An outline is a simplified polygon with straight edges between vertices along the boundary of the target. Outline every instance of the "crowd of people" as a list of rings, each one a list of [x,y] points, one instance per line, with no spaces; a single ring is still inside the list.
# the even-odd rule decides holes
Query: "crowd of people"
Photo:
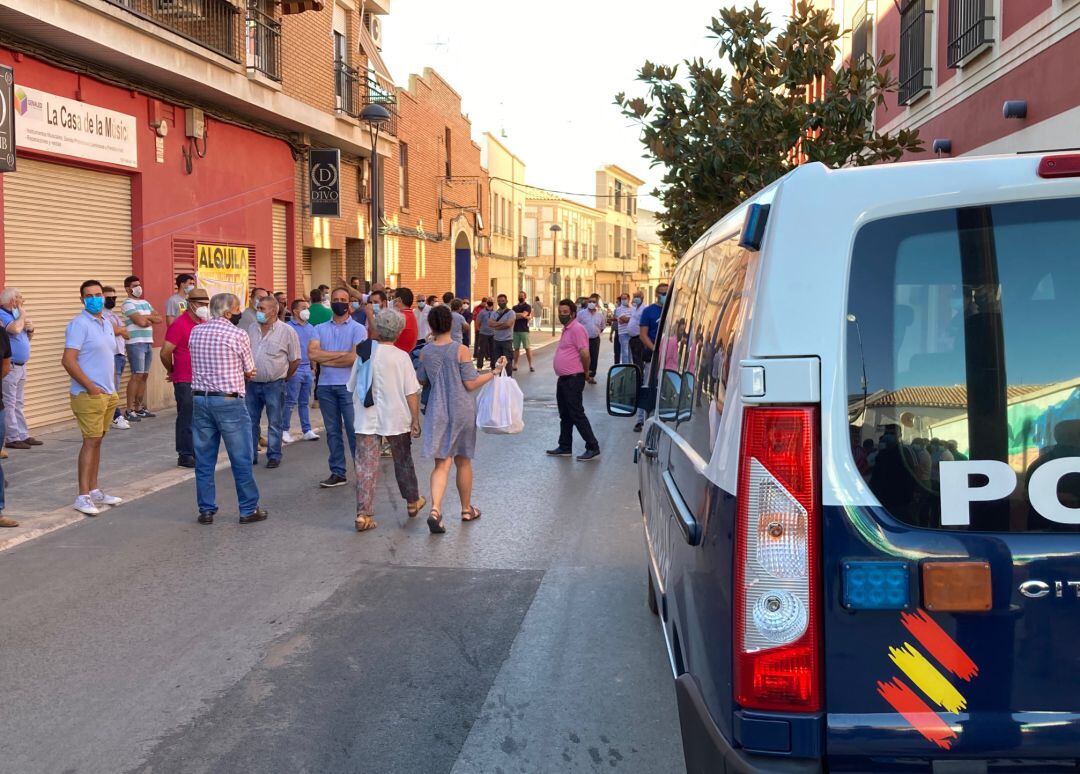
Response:
[[[544,313],[538,297],[531,304],[523,291],[512,307],[506,294],[483,298],[475,305],[450,293],[416,297],[410,288],[390,289],[353,278],[313,289],[308,296],[288,301],[285,293],[254,287],[244,300],[226,292],[210,296],[191,273],[178,274],[163,317],[145,296],[139,276],[124,279],[122,301],[113,287],[89,278],[80,286],[81,311],[67,324],[62,363],[70,378],[70,407],[83,437],[77,464],[78,492],[72,507],[89,517],[123,501],[103,490],[98,480],[103,436],[156,416],[147,407],[147,381],[153,363],[153,325],[166,324],[159,357],[176,402],[175,443],[178,467],[194,468],[199,523],[212,524],[218,511],[214,475],[222,443],[228,456],[243,525],[267,519],[253,472],[264,452],[266,469],[281,468],[286,444],[320,439],[311,422],[310,407],[320,408],[328,451],[328,474],[319,487],[346,486],[349,450],[356,488],[356,530],[375,528],[374,495],[381,457],[392,458],[397,487],[411,518],[429,506],[427,522],[432,534],[446,532],[441,509],[453,467],[463,523],[477,520],[482,512],[471,500],[476,437],[476,391],[499,375],[511,376],[520,367],[535,371],[530,332]],[[602,334],[609,328],[617,362],[647,362],[655,332],[640,294],[621,296],[613,313],[602,308],[598,294],[573,301],[564,298],[552,311],[564,328],[554,357],[560,425],[559,443],[548,455],[571,456],[575,428],[586,444],[582,462],[598,458],[601,449],[582,406],[585,384],[594,384]],[[26,369],[34,329],[17,288],[0,290],[0,374],[3,378],[0,445],[25,450],[42,442],[30,436],[23,410]],[[412,457],[412,440],[423,436],[422,455],[434,459],[429,501],[420,492]],[[18,526],[3,514],[3,473],[0,467],[0,527]],[[123,403],[118,395],[125,367],[131,371]],[[294,412],[301,430],[291,433]]]

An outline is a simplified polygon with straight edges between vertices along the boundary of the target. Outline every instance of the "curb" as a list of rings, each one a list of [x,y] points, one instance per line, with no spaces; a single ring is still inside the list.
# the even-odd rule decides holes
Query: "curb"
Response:
[[[0,536],[0,553],[21,544],[79,522],[95,518],[76,511],[69,505],[52,511],[25,517],[24,526],[11,529],[12,534],[8,537]],[[167,470],[123,487],[109,488],[111,492],[124,499],[124,503],[116,507],[121,508],[142,498],[195,478],[195,471],[186,467]],[[215,472],[230,467],[227,456],[215,465]],[[315,431],[322,433],[326,429],[322,426],[312,426]]]

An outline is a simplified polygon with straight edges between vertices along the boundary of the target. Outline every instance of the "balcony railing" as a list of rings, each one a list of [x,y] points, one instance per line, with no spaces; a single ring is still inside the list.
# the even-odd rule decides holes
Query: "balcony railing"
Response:
[[[385,84],[369,74],[362,74],[341,60],[335,60],[335,91],[338,111],[357,119],[364,106],[371,104],[381,104],[390,114],[390,120],[382,129],[386,132],[397,137],[398,129],[397,97],[393,86]]]
[[[926,0],[908,0],[901,8],[900,17],[901,23],[899,61],[899,86],[898,90],[899,104],[904,105],[910,104],[916,97],[931,87],[931,80],[932,10],[927,8]]]
[[[992,3],[987,0],[949,0],[947,62],[949,67],[958,67],[990,45],[993,40],[993,22],[995,18],[992,14]]]
[[[237,42],[237,21],[238,9],[228,0],[106,0],[111,3],[234,61],[240,62]]]
[[[272,16],[266,13],[259,7],[258,0],[249,0],[246,17],[248,49],[248,69],[260,72],[276,82],[281,80],[281,23]]]
[[[357,91],[359,80],[359,75],[357,70],[351,67],[344,61],[337,59],[334,64],[336,107],[338,111],[354,117],[359,116],[359,109],[357,97]]]

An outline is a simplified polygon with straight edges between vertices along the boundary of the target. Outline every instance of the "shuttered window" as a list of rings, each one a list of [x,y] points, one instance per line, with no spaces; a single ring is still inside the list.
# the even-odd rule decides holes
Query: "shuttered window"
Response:
[[[287,284],[288,253],[287,248],[287,212],[286,205],[274,202],[273,207],[273,276],[272,283],[274,291],[288,291]]]
[[[79,284],[90,277],[117,288],[119,297],[124,297],[123,279],[132,272],[131,207],[130,181],[128,177],[20,158],[17,172],[4,175],[5,286],[19,288],[25,297],[26,311],[34,326],[24,405],[29,426],[33,428],[73,419],[68,402],[70,379],[60,364],[66,325],[80,311]]]

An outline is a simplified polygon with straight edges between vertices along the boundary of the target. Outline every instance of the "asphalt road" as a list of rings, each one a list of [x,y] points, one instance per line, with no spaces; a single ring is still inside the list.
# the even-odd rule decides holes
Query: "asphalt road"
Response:
[[[361,535],[353,530],[353,490],[319,490],[316,482],[327,474],[324,442],[292,445],[280,470],[257,472],[269,522],[240,527],[229,472],[218,478],[221,512],[211,528],[194,523],[194,483],[184,482],[0,554],[0,773],[225,772],[418,772],[637,772],[657,774],[682,771],[673,687],[660,631],[645,605],[645,569],[630,423],[604,416],[602,384],[588,389],[587,404],[604,456],[592,463],[544,457],[558,435],[550,346],[537,354],[537,373],[519,379],[526,394],[526,430],[521,436],[480,436],[474,501],[485,513],[479,523],[461,524],[453,487],[443,507],[449,533],[431,537],[422,518],[408,520],[385,461],[378,503],[379,529]],[[422,491],[427,493],[428,461],[417,459]]]

